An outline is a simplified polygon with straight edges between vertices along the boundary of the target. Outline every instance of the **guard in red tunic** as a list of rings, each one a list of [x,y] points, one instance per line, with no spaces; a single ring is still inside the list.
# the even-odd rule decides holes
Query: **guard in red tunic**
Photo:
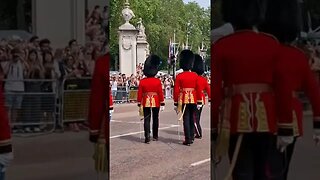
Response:
[[[256,26],[262,22],[265,8],[263,1],[249,0],[245,1],[233,0],[224,0],[222,3],[223,17],[225,22],[230,22],[233,26],[236,32],[217,41],[211,48],[212,66],[212,76],[213,80],[212,97],[214,101],[212,105],[212,126],[214,134],[218,134],[218,139],[212,139],[217,143],[215,149],[216,150],[214,159],[223,155],[229,151],[229,157],[234,168],[229,170],[228,179],[232,174],[234,179],[240,180],[259,179],[270,179],[269,175],[273,176],[275,172],[271,169],[266,170],[266,165],[273,165],[272,157],[269,156],[269,152],[277,148],[277,140],[280,149],[284,148],[293,141],[292,106],[292,100],[290,88],[286,86],[286,82],[276,83],[275,80],[281,81],[281,77],[275,76],[274,70],[274,66],[277,60],[276,56],[280,49],[280,44],[273,36],[258,32]],[[276,104],[282,107],[278,113],[276,110]]]
[[[143,73],[146,77],[141,80],[139,84],[137,100],[139,108],[143,108],[144,121],[145,143],[150,144],[150,127],[151,115],[153,120],[152,126],[153,140],[156,141],[158,140],[159,116],[160,106],[162,112],[165,106],[163,93],[161,80],[155,77],[158,72],[159,66],[161,63],[161,59],[156,55],[151,55],[145,60],[144,66]]]
[[[183,72],[177,75],[174,85],[174,100],[175,110],[178,112],[182,112],[183,116],[183,124],[184,130],[185,140],[182,144],[189,146],[193,143],[194,137],[194,128],[195,130],[194,121],[194,114],[196,113],[197,107],[199,110],[203,102],[198,98],[202,96],[201,95],[197,81],[198,75],[194,72],[190,72],[194,64],[194,59],[195,57],[192,51],[188,50],[183,50],[180,54],[180,68],[183,69]],[[198,103],[198,107],[197,106]]]
[[[96,62],[95,68],[92,80],[90,101],[89,114],[88,121],[89,119],[90,137],[90,141],[96,143],[99,137],[105,138],[107,145],[109,142],[109,122],[107,121],[108,113],[107,109],[108,105],[109,94],[109,74],[108,63],[110,59],[109,53],[99,58]]]
[[[274,35],[282,44],[282,48],[276,68],[276,71],[282,74],[282,75],[288,83],[293,92],[294,99],[293,100],[293,114],[294,134],[295,138],[294,142],[287,147],[286,152],[282,154],[286,162],[286,167],[285,179],[287,179],[288,171],[295,144],[297,137],[303,136],[303,106],[298,98],[297,93],[303,91],[307,96],[311,102],[313,113],[315,141],[319,143],[320,135],[320,89],[311,69],[306,56],[303,51],[293,46],[292,43],[297,37],[300,31],[298,7],[299,7],[297,1],[285,0],[280,1],[274,0],[269,0],[269,7],[270,11],[267,11],[266,20],[264,24],[261,27],[264,31]],[[278,163],[283,163],[283,160]]]
[[[12,149],[11,136],[11,131],[7,112],[5,108],[2,83],[1,81],[0,86],[0,179],[3,180],[5,179],[5,168],[8,167],[9,163],[12,161],[13,157]],[[0,73],[1,75],[1,71]]]
[[[200,109],[197,109],[195,115],[195,138],[197,138],[201,139],[202,137],[202,130],[200,122],[201,114],[203,107],[206,103],[206,97],[204,92],[206,92],[208,96],[208,101],[210,102],[211,95],[210,94],[210,87],[206,78],[204,76],[203,78],[204,70],[204,62],[201,56],[197,54],[195,54],[195,60],[194,65],[192,71],[196,73],[197,73],[198,77],[197,81],[198,85],[199,91],[201,91],[201,97],[198,98],[199,101],[200,99],[202,104],[203,104]]]

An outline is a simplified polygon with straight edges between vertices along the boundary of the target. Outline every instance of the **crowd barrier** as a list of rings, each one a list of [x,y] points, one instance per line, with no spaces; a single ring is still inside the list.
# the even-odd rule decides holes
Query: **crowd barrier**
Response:
[[[57,124],[56,119],[56,112],[57,86],[57,82],[53,80],[27,80],[29,79],[21,81],[5,80],[2,85],[4,89],[4,101],[6,105],[10,122],[11,127],[13,128],[13,132],[44,132],[53,131],[56,127]],[[22,86],[24,87],[24,91],[15,90],[15,86]],[[10,91],[6,89],[11,89]]]
[[[61,97],[60,110],[61,114],[60,119],[61,124],[77,122],[83,122],[87,120],[88,110],[89,100],[90,94],[91,78],[83,78],[79,79],[64,79],[61,85]]]

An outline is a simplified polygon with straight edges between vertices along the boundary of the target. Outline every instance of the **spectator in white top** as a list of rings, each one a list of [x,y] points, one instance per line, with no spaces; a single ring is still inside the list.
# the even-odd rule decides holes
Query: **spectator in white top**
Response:
[[[21,57],[22,51],[18,49],[13,49],[11,53],[13,55],[12,59],[7,65],[4,69],[7,78],[7,82],[6,82],[4,87],[6,94],[6,104],[8,107],[9,113],[9,117],[11,117],[11,122],[16,122],[17,120],[17,112],[20,108],[21,110],[21,106],[23,99],[23,95],[18,93],[23,93],[25,89],[24,88],[24,78],[26,74],[26,65]]]
[[[117,92],[117,82],[115,76],[110,84],[111,84],[111,93],[112,91],[113,100],[117,99],[116,98]]]

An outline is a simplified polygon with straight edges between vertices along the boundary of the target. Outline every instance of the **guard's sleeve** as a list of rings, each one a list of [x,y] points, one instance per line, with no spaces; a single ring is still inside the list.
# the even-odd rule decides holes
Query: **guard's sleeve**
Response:
[[[5,106],[4,101],[4,97],[1,86],[0,84],[0,154],[12,152],[11,132],[10,128],[8,115]]]
[[[98,59],[96,63],[94,73],[92,79],[91,89],[89,113],[89,122],[90,134],[93,135],[97,135],[100,133],[103,117],[104,119],[106,115],[108,84],[106,78],[106,73],[108,73],[107,65],[104,61],[104,57],[99,59]]]
[[[143,91],[143,83],[144,85],[143,81],[140,81],[138,88],[137,99],[137,103],[139,104],[136,104],[140,107],[141,106]]]
[[[113,110],[113,101],[111,91],[109,94],[109,110]]]
[[[205,82],[205,90],[208,96],[208,101],[211,102],[211,92],[210,87],[207,81],[208,80],[203,81]]]
[[[180,91],[180,81],[179,83],[180,79],[180,75],[178,75],[177,74],[176,79],[174,83],[174,95],[173,93],[174,99],[174,106],[178,106],[178,102]]]
[[[201,76],[197,76],[196,85],[196,93],[197,101],[197,105],[201,105],[203,104],[202,99],[202,93],[203,87]]]
[[[313,125],[314,129],[320,129],[320,90],[319,85],[316,80],[307,62],[308,62],[306,58],[305,58],[304,73],[303,89],[307,96],[312,106],[313,114]]]
[[[165,106],[164,97],[164,96],[162,88],[162,82],[159,80],[158,90],[158,94],[159,98],[160,106]]]
[[[281,51],[280,50],[277,56],[277,60],[275,64],[273,81],[274,81],[275,103],[278,132],[278,136],[293,136],[293,114],[292,116],[293,106],[292,104],[293,100],[293,88],[291,84],[290,86],[290,79],[291,79],[290,75],[291,73],[287,71],[289,65],[286,60],[286,55],[283,55]]]
[[[211,62],[212,62],[211,66],[212,72],[212,84],[213,88],[211,90],[212,97],[214,100],[213,104],[212,102],[211,104],[212,122],[211,126],[213,129],[217,129],[219,121],[220,115],[219,116],[220,111],[220,107],[222,102],[223,93],[222,86],[223,82],[222,81],[222,65],[221,50],[219,50],[218,45],[219,44],[213,44],[211,50],[212,58]]]

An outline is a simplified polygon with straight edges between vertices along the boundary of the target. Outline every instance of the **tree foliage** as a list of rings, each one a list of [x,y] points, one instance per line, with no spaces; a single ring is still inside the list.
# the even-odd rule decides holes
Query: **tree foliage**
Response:
[[[197,53],[198,48],[203,40],[207,48],[210,42],[210,8],[206,9],[200,7],[197,3],[193,2],[186,4],[184,4],[183,0],[140,0],[138,1],[130,1],[130,9],[132,9],[136,17],[132,19],[130,23],[136,26],[138,19],[141,18],[145,27],[147,39],[150,45],[150,52],[159,55],[163,61],[163,68],[167,67],[168,49],[170,38],[173,38],[174,31],[176,31],[176,42],[180,42],[180,50],[183,42],[186,43],[187,33],[189,30],[189,45],[191,44],[193,51]],[[110,49],[112,57],[111,66],[113,70],[118,63],[119,48],[118,27],[124,23],[121,13],[124,6],[125,0],[111,0],[110,35]],[[190,23],[189,27],[186,26]]]

